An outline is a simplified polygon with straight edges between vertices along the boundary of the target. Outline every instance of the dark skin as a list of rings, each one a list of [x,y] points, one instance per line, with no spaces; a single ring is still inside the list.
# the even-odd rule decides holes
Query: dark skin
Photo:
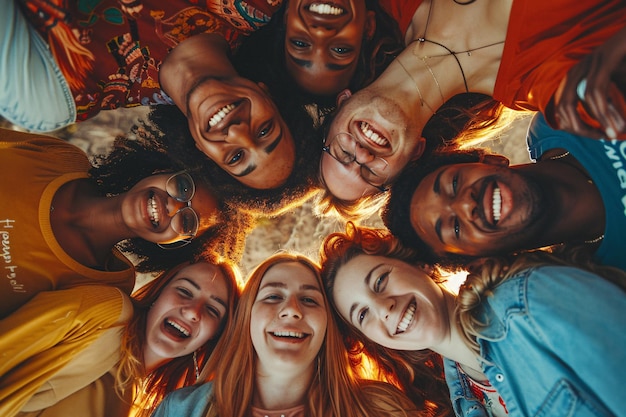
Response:
[[[117,266],[109,264],[112,249],[117,243],[130,238],[141,238],[149,242],[167,244],[185,238],[172,229],[171,222],[176,212],[187,205],[168,196],[165,185],[171,173],[153,175],[143,179],[127,192],[113,196],[102,196],[88,180],[84,179],[71,181],[62,186],[54,195],[50,215],[50,221],[55,238],[66,253],[76,261],[85,266],[102,270],[106,269],[125,268],[121,264]],[[190,204],[198,217],[199,227],[196,236],[200,235],[219,218],[219,209],[216,200],[208,190],[196,184],[196,190]],[[148,209],[151,204],[155,206],[159,219],[158,223],[151,221]]]
[[[453,253],[474,256],[486,256],[523,249],[531,249],[564,242],[590,240],[602,235],[605,226],[604,205],[596,186],[588,180],[587,174],[571,155],[554,159],[549,158],[563,155],[564,151],[556,149],[547,153],[540,163],[520,165],[508,168],[508,159],[498,155],[488,155],[483,163],[451,165],[436,170],[425,178],[413,194],[411,224],[421,238],[438,253]],[[502,218],[495,223],[491,210],[491,188],[482,186],[491,182],[492,175],[496,176],[502,195]],[[529,180],[538,185],[539,190],[524,190]],[[540,201],[539,209],[532,205],[536,201]]]

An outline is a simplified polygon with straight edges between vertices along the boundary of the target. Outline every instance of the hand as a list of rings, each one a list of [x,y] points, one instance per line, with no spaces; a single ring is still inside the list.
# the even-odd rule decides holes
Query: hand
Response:
[[[555,111],[559,128],[580,135],[596,138],[607,137],[612,140],[626,133],[626,101],[624,96],[626,85],[626,28],[623,28],[584,59],[569,70],[562,91],[561,95],[556,104]],[[587,113],[588,117],[581,117],[581,106],[584,107],[583,114]]]

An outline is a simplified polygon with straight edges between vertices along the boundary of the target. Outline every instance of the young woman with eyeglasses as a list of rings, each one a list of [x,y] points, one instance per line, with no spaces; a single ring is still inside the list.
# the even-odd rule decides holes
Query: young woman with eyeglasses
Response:
[[[224,328],[231,320],[239,293],[237,268],[228,262],[216,259],[212,262],[202,261],[193,263],[185,262],[160,275],[134,293],[131,300],[117,288],[99,285],[84,285],[65,290],[41,292],[10,316],[0,321],[0,353],[4,359],[0,364],[0,414],[4,416],[44,416],[87,415],[93,417],[126,416],[133,407],[135,416],[148,416],[169,391],[195,383],[200,370],[211,354]]]
[[[133,253],[137,257],[138,271],[163,271],[180,263],[181,259],[195,259],[203,252],[211,250],[235,261],[241,254],[245,234],[250,224],[250,219],[232,209],[214,193],[209,181],[197,170],[185,170],[170,160],[166,153],[154,143],[140,139],[118,141],[113,151],[107,156],[98,158],[94,168],[82,150],[61,140],[4,130],[0,134],[0,174],[5,179],[0,186],[0,231],[4,249],[3,254],[7,277],[0,282],[0,317],[5,317],[40,291],[63,289],[83,284],[104,284],[118,287],[128,294],[132,291],[135,280],[135,270],[131,262],[117,248]]]

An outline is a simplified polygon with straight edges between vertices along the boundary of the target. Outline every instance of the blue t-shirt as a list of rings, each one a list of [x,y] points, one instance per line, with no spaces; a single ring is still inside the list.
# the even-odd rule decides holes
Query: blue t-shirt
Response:
[[[482,370],[502,398],[510,416],[554,416],[591,417],[624,415],[623,402],[623,366],[626,362],[626,314],[626,294],[611,283],[596,275],[574,267],[553,265],[529,268],[499,284],[490,296],[485,299],[478,314],[479,319],[488,324],[477,339],[482,360]],[[481,402],[474,397],[466,381],[453,362],[445,359],[446,378],[456,416],[476,417],[488,415]]]
[[[176,390],[167,395],[154,412],[151,417],[204,417],[207,411],[209,401],[212,391],[212,381],[201,385],[191,386]]]
[[[564,131],[552,129],[541,114],[537,114],[533,119],[530,125],[527,137],[527,143],[531,159],[538,160],[546,151],[557,148],[566,149],[585,169],[600,192],[604,204],[606,220],[604,238],[594,255],[595,260],[601,264],[614,266],[626,270],[626,212],[626,141],[612,140],[597,140],[574,135]]]

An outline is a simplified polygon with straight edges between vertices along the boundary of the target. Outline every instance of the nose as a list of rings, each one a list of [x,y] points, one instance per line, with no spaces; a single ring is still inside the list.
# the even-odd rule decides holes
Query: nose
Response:
[[[297,319],[302,319],[302,312],[300,306],[296,297],[288,297],[285,301],[279,313],[279,318],[289,318],[289,317]]]
[[[355,162],[359,165],[367,164],[376,158],[376,156],[372,154],[370,150],[362,145],[357,141],[355,149]]]
[[[460,216],[468,220],[473,220],[478,216],[477,209],[477,203],[476,198],[472,189],[468,187],[463,190],[452,200],[451,205],[452,210],[456,213],[457,216]]]
[[[168,196],[168,202],[167,207],[168,215],[169,217],[173,217],[178,211],[185,207],[190,206],[190,202],[181,202],[170,196]]]
[[[202,304],[198,302],[196,303],[191,303],[181,307],[181,313],[183,317],[187,320],[191,322],[198,322],[200,319],[202,311]]]
[[[246,122],[238,122],[240,123],[231,124],[228,129],[226,137],[226,141],[229,143],[236,144],[243,146],[251,146],[255,144],[254,138],[251,132],[249,124]]]
[[[388,321],[391,313],[394,309],[396,304],[394,299],[389,298],[385,298],[377,301],[376,306],[380,320],[384,322]]]

